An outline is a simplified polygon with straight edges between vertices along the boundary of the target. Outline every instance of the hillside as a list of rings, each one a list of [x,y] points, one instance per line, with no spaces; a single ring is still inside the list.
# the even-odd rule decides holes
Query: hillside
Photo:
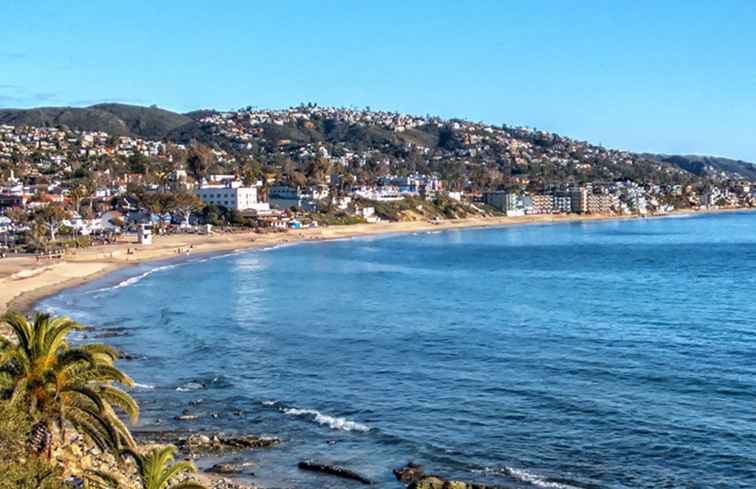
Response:
[[[0,110],[0,123],[16,126],[65,127],[75,130],[100,131],[115,135],[185,143],[197,141],[234,153],[241,151],[264,161],[281,152],[289,158],[299,153],[293,147],[327,144],[384,156],[392,160],[414,160],[407,148],[425,148],[426,153],[419,153],[431,170],[446,174],[457,171],[454,166],[497,165],[504,173],[542,175],[543,180],[586,180],[647,179],[652,176],[682,170],[682,174],[672,180],[679,181],[682,175],[720,179],[756,179],[756,166],[749,162],[709,156],[644,154],[620,152],[573,140],[551,133],[520,128],[507,128],[456,120],[427,119],[383,112],[356,112],[316,107],[291,108],[287,111],[223,112],[200,110],[182,114],[158,108],[112,103],[83,108],[63,107]],[[303,111],[309,114],[303,119],[293,115]]]
[[[145,107],[122,104],[100,104],[85,108],[63,107],[47,107],[31,109],[0,109],[0,124],[7,124],[17,126],[53,127],[64,126],[74,130],[95,131],[101,131],[120,136],[136,136],[149,139],[161,139],[173,129],[192,122],[191,117],[154,107]]]
[[[700,176],[704,176],[708,174],[724,172],[726,174],[735,174],[750,180],[756,180],[756,165],[749,162],[719,157],[696,155],[674,155],[652,154],[643,154],[643,156],[658,162],[672,164],[691,173]]]

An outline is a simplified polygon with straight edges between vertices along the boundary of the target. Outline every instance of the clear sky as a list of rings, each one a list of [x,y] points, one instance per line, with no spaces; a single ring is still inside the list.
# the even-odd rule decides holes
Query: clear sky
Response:
[[[81,106],[107,101],[157,105],[171,110],[186,111],[202,108],[233,109],[248,105],[277,109],[306,102],[340,106],[353,106],[535,127],[613,147],[641,151],[712,154],[756,161],[756,1],[671,0],[659,1],[502,1],[327,1],[232,1],[220,0],[84,1],[3,0],[0,4],[0,107]]]

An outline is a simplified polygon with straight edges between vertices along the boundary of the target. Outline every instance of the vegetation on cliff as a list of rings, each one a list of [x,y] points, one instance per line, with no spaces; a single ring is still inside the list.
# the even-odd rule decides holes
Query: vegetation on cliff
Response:
[[[131,379],[113,364],[119,353],[113,348],[104,344],[71,345],[68,335],[84,328],[68,318],[37,313],[31,321],[17,312],[4,315],[2,322],[12,333],[10,338],[0,337],[0,472],[3,476],[0,489],[54,489],[68,486],[93,488],[120,487],[132,489],[165,489],[171,487],[186,489],[202,489],[202,485],[186,478],[185,474],[196,470],[192,464],[185,462],[173,463],[174,447],[160,447],[145,451],[138,447],[121,416],[127,416],[133,423],[138,417],[138,406],[128,392],[118,387],[132,385]]]

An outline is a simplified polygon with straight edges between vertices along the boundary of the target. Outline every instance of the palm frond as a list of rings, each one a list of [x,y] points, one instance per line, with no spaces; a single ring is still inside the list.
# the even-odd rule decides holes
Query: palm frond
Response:
[[[131,395],[122,390],[112,386],[105,386],[100,388],[100,395],[111,405],[120,409],[129,416],[131,422],[134,423],[138,422],[139,416],[139,409],[138,405]]]
[[[121,483],[117,477],[112,474],[103,471],[95,470],[85,470],[82,476],[85,482],[85,487],[88,489],[117,489],[121,487]]]
[[[9,312],[4,315],[2,320],[6,325],[10,327],[14,334],[18,343],[18,347],[29,354],[31,353],[31,341],[33,333],[31,326],[25,317],[19,313],[15,312]]]
[[[157,484],[157,488],[163,487],[167,487],[167,483],[176,475],[188,472],[194,474],[197,470],[193,463],[185,461],[180,461],[168,466],[164,466]]]

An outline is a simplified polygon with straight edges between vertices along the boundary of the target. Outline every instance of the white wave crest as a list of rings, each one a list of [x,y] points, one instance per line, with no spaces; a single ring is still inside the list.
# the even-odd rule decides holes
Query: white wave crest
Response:
[[[275,406],[278,402],[279,401],[271,400],[264,400],[260,403],[265,406]]]
[[[139,275],[124,280],[113,286],[103,288],[95,290],[91,293],[98,293],[105,292],[130,286],[137,283],[143,279],[154,273],[175,268],[178,264],[174,264],[170,265],[166,265],[157,267],[147,271]]]
[[[366,432],[370,430],[370,428],[363,424],[340,417],[335,417],[323,414],[316,410],[308,409],[304,409],[288,408],[283,411],[285,414],[293,416],[308,416],[312,418],[312,420],[319,424],[327,426],[332,429],[343,431],[353,431]]]
[[[521,469],[514,469],[510,467],[505,467],[503,468],[486,468],[481,471],[474,471],[477,472],[483,472],[493,474],[502,474],[518,480],[538,487],[542,487],[546,489],[582,489],[582,488],[561,482],[556,482],[545,479],[540,476]]]
[[[175,390],[179,392],[186,392],[198,390],[206,388],[204,387],[206,386],[198,382],[189,382],[178,387],[177,386]]]
[[[134,388],[149,390],[155,389],[155,385],[145,384],[136,383],[136,381],[133,385]]]

